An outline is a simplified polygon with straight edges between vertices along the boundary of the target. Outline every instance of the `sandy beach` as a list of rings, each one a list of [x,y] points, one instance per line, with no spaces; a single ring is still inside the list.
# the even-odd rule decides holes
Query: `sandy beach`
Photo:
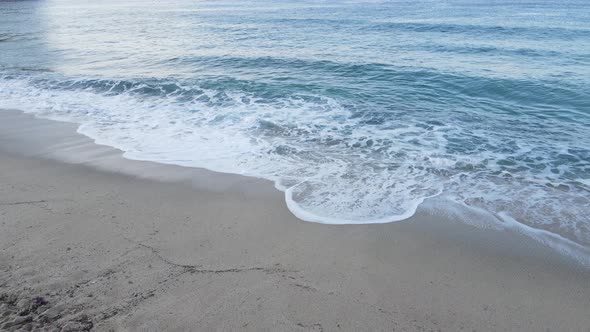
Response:
[[[24,330],[71,331],[85,330],[108,331],[209,331],[213,330],[290,331],[590,331],[590,271],[542,245],[516,233],[475,228],[447,218],[420,213],[406,221],[387,224],[331,226],[300,221],[287,210],[283,196],[267,181],[200,170],[123,159],[117,150],[96,144],[75,132],[75,125],[36,119],[20,112],[1,110],[0,115],[0,330]]]

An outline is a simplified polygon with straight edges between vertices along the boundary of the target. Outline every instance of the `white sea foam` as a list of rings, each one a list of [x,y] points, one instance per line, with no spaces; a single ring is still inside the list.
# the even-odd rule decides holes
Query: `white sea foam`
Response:
[[[586,245],[590,242],[589,222],[590,200],[585,190],[563,182],[561,175],[572,171],[571,165],[548,160],[548,151],[569,151],[564,142],[536,142],[515,137],[512,143],[495,137],[494,128],[476,127],[466,129],[450,118],[444,123],[427,115],[414,121],[390,121],[378,126],[363,125],[363,119],[334,99],[316,95],[295,95],[268,100],[245,92],[221,91],[177,84],[173,91],[155,95],[138,93],[150,85],[138,84],[122,92],[113,92],[114,88],[100,90],[91,86],[79,88],[55,86],[55,82],[37,81],[28,77],[9,77],[0,80],[0,108],[17,108],[47,118],[78,123],[80,133],[95,139],[98,143],[122,149],[126,158],[195,167],[274,180],[277,189],[284,191],[288,208],[299,218],[309,221],[333,224],[385,223],[406,219],[427,199],[442,194],[468,207],[494,213],[555,248],[562,237],[566,241],[561,250],[567,251],[576,242]],[[462,152],[473,139],[486,139],[490,148]],[[543,163],[554,163],[552,167],[538,167]],[[579,178],[579,183],[588,186],[587,180]],[[70,81],[72,87],[80,82]]]
[[[479,228],[488,229],[496,231],[514,231],[530,238],[572,259],[585,267],[590,268],[590,248],[573,241],[558,234],[542,229],[533,227],[518,221],[512,217],[506,211],[502,211],[495,213],[476,206],[466,204],[465,202],[457,201],[451,197],[445,196],[434,200],[428,201],[424,208],[432,213],[445,215],[445,216]]]

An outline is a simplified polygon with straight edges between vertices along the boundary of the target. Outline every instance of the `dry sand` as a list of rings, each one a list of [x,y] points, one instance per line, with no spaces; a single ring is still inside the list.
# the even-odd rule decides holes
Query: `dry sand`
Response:
[[[565,259],[548,248],[515,233],[480,229],[421,212],[407,221],[383,225],[331,226],[299,221],[286,209],[282,195],[265,181],[198,170],[123,159],[117,150],[96,145],[74,132],[74,125],[35,119],[14,111],[0,111],[0,330],[43,326],[48,330],[151,331],[175,330],[326,331],[391,330],[405,331],[590,331],[590,271]]]

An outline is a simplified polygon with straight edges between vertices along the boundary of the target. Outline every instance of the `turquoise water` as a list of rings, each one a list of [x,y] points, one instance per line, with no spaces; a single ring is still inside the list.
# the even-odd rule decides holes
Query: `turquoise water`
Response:
[[[80,123],[79,131],[102,143],[122,149],[129,158],[198,167],[271,179],[284,191],[289,209],[304,220],[331,223],[366,223],[404,220],[433,201],[442,208],[453,205],[484,212],[499,223],[517,222],[533,232],[552,234],[586,247],[590,246],[590,1],[249,1],[91,1],[57,0],[0,2],[0,108],[18,108],[41,116]]]

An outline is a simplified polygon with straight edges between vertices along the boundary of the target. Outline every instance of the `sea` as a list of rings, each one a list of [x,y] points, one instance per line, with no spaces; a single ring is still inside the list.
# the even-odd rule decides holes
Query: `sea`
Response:
[[[120,149],[126,158],[201,168],[271,180],[284,195],[288,208],[302,220],[333,224],[361,224],[393,222],[408,219],[421,209],[449,215],[483,227],[517,229],[566,252],[590,250],[590,0],[433,0],[429,1],[293,0],[34,0],[30,1],[0,1],[0,108],[24,110],[40,117],[80,124],[78,131],[100,143]]]

